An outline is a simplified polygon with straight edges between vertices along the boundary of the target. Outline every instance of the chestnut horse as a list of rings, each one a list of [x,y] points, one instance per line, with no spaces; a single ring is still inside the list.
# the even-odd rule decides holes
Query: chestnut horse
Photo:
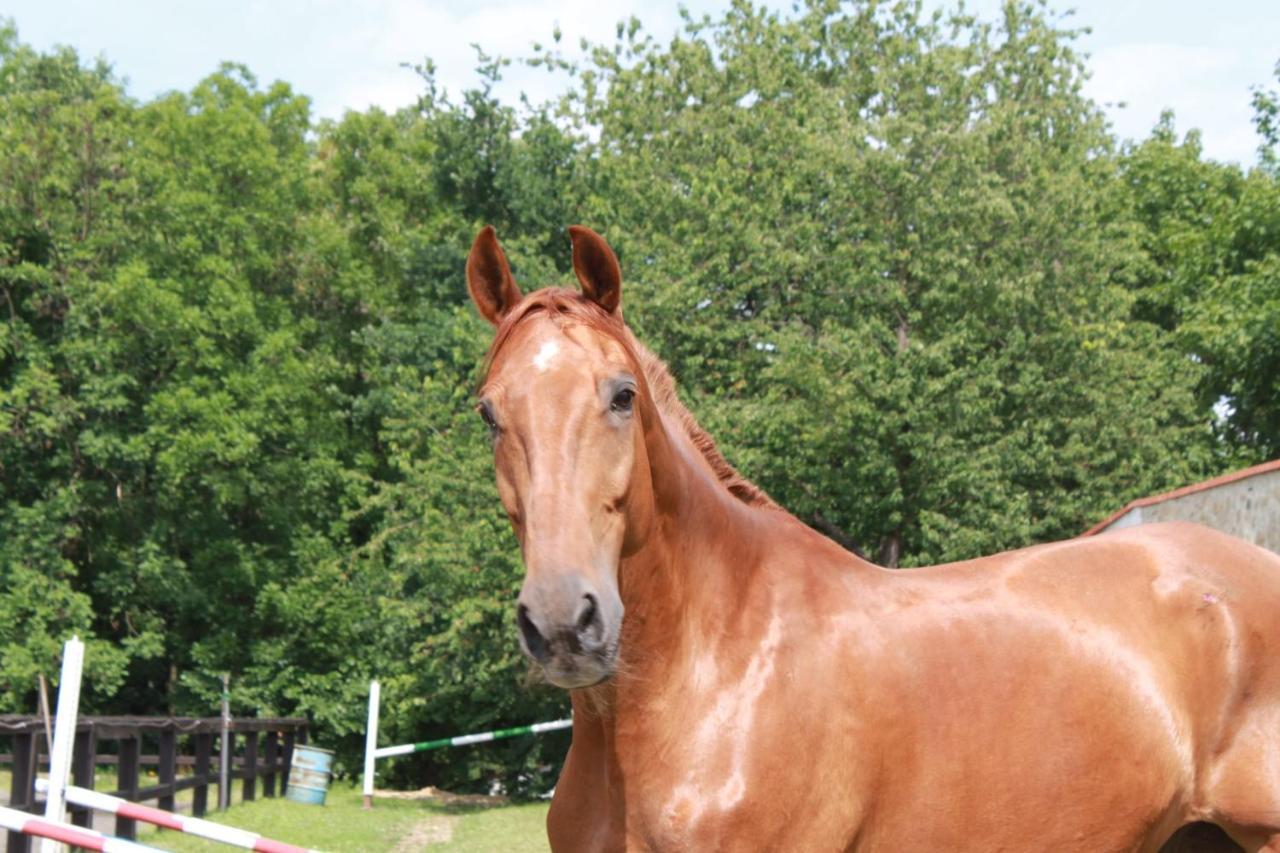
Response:
[[[679,401],[665,366],[636,340],[622,320],[620,265],[604,240],[586,228],[570,228],[579,292],[553,287],[522,296],[491,227],[478,234],[467,264],[468,288],[481,314],[497,328],[477,409],[491,429],[498,489],[523,553],[527,573],[515,614],[522,646],[553,684],[570,689],[574,711],[572,744],[549,811],[548,832],[555,850],[853,850],[1110,851],[1159,849],[1181,826],[1214,823],[1244,849],[1280,851],[1280,556],[1211,530],[1187,524],[1155,525],[926,569],[887,571],[859,559],[784,511],[732,469]]]

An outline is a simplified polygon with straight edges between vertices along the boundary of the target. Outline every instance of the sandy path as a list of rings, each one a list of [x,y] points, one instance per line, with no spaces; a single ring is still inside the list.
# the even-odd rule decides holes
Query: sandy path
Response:
[[[456,816],[433,816],[414,825],[406,836],[393,848],[392,853],[416,853],[429,845],[449,842],[452,838],[454,825],[458,819]]]

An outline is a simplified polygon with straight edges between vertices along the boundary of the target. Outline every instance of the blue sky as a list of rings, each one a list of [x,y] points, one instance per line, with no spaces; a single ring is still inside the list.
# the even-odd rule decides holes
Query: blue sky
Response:
[[[188,89],[224,60],[245,62],[263,82],[282,78],[312,98],[318,115],[333,117],[374,104],[391,109],[411,102],[421,87],[415,75],[399,66],[429,56],[437,63],[441,83],[454,92],[475,82],[473,41],[495,54],[525,56],[533,40],[547,41],[558,24],[569,46],[583,36],[596,41],[611,40],[616,22],[635,14],[653,34],[667,38],[678,26],[677,4],[632,0],[382,0],[351,2],[288,0],[9,0],[0,13],[15,20],[21,40],[42,49],[58,44],[72,45],[86,58],[104,56],[127,81],[132,95],[145,99],[171,89]],[[1280,56],[1280,6],[1276,0],[1129,0],[1079,0],[1054,3],[1055,8],[1076,8],[1072,22],[1094,30],[1082,43],[1094,72],[1086,91],[1102,104],[1127,102],[1126,108],[1107,107],[1115,129],[1126,138],[1145,137],[1163,108],[1175,109],[1179,129],[1200,128],[1209,157],[1253,164],[1257,140],[1250,119],[1250,85],[1276,86],[1273,69]],[[551,94],[553,83],[545,74],[512,68],[505,93],[522,89],[536,96]],[[694,0],[685,4],[696,13],[718,14],[729,0]],[[969,0],[966,6],[989,18],[999,9],[999,0]]]

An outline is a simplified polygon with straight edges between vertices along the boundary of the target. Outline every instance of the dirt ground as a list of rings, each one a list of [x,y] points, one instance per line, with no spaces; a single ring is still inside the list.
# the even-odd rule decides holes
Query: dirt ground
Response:
[[[427,818],[415,824],[404,838],[397,844],[391,853],[416,853],[431,844],[446,843],[452,839],[454,828],[458,817],[441,815]],[[508,802],[507,797],[470,794],[457,794],[428,786],[415,791],[375,790],[375,798],[418,800],[429,801],[443,805],[486,806],[501,805]]]
[[[496,796],[476,794],[455,794],[432,786],[428,786],[415,791],[374,790],[374,798],[421,800],[428,800],[447,806],[461,805],[468,806],[493,806],[509,804],[509,798],[502,796]]]

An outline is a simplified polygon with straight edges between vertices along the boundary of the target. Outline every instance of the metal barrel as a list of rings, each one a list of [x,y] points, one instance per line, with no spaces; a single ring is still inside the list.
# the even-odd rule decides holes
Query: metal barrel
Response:
[[[333,759],[334,751],[305,745],[295,745],[288,779],[286,799],[298,802],[321,805],[325,803]]]

